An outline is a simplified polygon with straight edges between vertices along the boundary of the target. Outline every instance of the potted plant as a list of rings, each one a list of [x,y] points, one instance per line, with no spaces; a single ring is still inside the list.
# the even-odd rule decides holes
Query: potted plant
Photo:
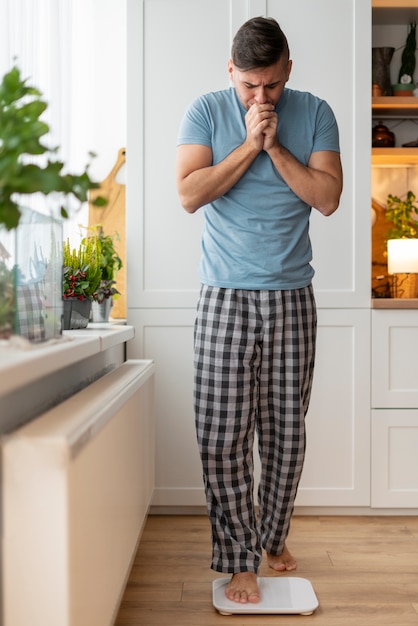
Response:
[[[386,220],[392,222],[392,225],[388,231],[386,239],[413,238],[418,238],[418,205],[415,203],[416,197],[412,191],[408,191],[404,200],[399,197],[389,194],[387,200]]]
[[[24,198],[36,193],[46,195],[56,193],[61,197],[73,197],[81,204],[87,200],[89,190],[100,187],[90,179],[88,171],[89,163],[81,174],[72,174],[64,171],[64,163],[57,158],[58,147],[49,147],[42,140],[49,131],[49,126],[41,118],[48,106],[38,89],[28,84],[27,80],[22,79],[20,69],[16,65],[5,74],[0,83],[0,246],[13,250],[8,260],[4,261],[7,272],[2,271],[2,281],[8,275],[11,281],[20,276],[24,284],[18,285],[12,282],[3,289],[0,295],[0,309],[10,318],[22,320],[20,326],[13,326],[12,332],[17,332],[26,336],[21,329],[26,327],[25,310],[17,311],[16,289],[20,287],[26,289],[28,279],[27,273],[18,266],[17,257],[21,256],[19,248],[25,238],[14,234],[21,231],[20,225],[25,221],[31,230],[31,245],[33,249],[36,245],[36,224],[41,221],[26,215],[36,212],[21,208],[25,204]],[[48,295],[43,290],[45,281],[38,285],[41,300],[46,301],[53,294],[53,300],[61,301],[60,267],[58,272],[50,266],[54,263],[49,256],[46,260],[45,276],[54,275],[54,284],[49,286]],[[68,210],[61,206],[59,219],[54,219],[61,229],[60,218],[68,218]],[[54,252],[54,225],[51,229],[51,235],[48,252]],[[99,196],[92,202],[97,206],[105,206],[106,200]],[[43,223],[39,227],[45,232],[50,228]],[[25,253],[32,254],[32,250],[24,250]],[[63,238],[61,233],[58,242]],[[49,337],[43,333],[44,339]],[[94,156],[91,152],[90,159]]]
[[[418,207],[415,194],[409,190],[404,199],[390,194],[388,196],[387,203],[386,220],[392,223],[387,233],[386,238],[388,261],[388,271],[393,277],[392,292],[395,297],[418,298]]]
[[[107,322],[109,318],[110,312],[113,302],[113,298],[118,296],[120,293],[115,286],[117,273],[122,267],[123,263],[116,248],[116,243],[119,239],[117,232],[113,235],[105,234],[102,225],[98,224],[89,228],[89,235],[82,241],[86,243],[89,239],[97,239],[100,247],[100,266],[102,274],[99,286],[93,296],[92,315],[93,322]]]
[[[63,243],[63,274],[64,330],[80,328],[85,328],[89,322],[94,295],[100,284],[102,273],[100,265],[100,243],[98,239],[90,237],[83,241],[78,248],[71,248],[69,240]]]

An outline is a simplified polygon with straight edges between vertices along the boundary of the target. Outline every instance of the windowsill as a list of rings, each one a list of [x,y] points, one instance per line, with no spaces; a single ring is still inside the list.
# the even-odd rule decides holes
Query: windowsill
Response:
[[[62,369],[128,341],[134,337],[134,327],[123,324],[107,323],[109,324],[89,324],[86,329],[64,331],[62,337],[49,341],[37,343],[31,343],[19,337],[13,337],[10,341],[0,342],[0,397],[28,384],[33,383],[50,374],[55,374],[58,370]]]

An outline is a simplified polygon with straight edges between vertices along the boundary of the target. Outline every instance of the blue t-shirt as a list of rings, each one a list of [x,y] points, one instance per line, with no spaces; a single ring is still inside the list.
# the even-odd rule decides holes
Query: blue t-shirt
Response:
[[[309,222],[311,207],[298,198],[283,180],[266,152],[261,151],[244,175],[225,195],[203,207],[205,219],[202,241],[202,255],[199,267],[200,280],[204,284],[220,287],[255,290],[277,290],[303,288],[311,282],[314,272],[311,265],[312,253],[309,235]],[[177,144],[197,144],[211,147],[214,165],[219,162],[245,141],[246,135],[245,119],[246,110],[239,100],[234,87],[200,96],[188,108],[180,127]],[[339,151],[339,136],[334,114],[327,103],[309,93],[285,89],[276,107],[280,142],[302,164],[307,165],[312,151]]]

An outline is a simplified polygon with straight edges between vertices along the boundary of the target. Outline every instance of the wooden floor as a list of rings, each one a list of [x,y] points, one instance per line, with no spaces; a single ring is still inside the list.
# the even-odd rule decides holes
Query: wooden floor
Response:
[[[304,516],[294,517],[288,545],[298,561],[298,571],[287,575],[299,576],[311,580],[320,605],[311,616],[287,615],[244,615],[222,616],[212,607],[212,579],[226,576],[210,570],[211,545],[209,524],[205,516],[150,516],[147,522],[115,625],[120,626],[287,626],[401,626],[418,625],[418,517],[332,517]],[[260,576],[276,575],[263,564]]]

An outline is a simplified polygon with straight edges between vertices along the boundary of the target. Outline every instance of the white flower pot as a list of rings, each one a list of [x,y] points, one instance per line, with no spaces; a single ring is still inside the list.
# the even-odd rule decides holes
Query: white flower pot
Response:
[[[105,323],[109,321],[110,312],[113,305],[113,298],[112,297],[108,298],[105,298],[102,303],[100,303],[93,301],[92,306],[91,322],[95,323]]]

